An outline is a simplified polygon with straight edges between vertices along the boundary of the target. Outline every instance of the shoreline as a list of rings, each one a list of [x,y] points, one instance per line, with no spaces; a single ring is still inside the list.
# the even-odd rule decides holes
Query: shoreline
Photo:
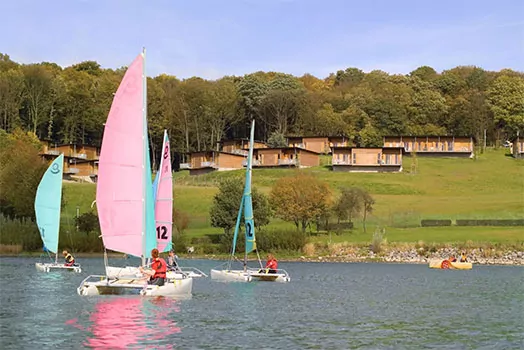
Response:
[[[277,260],[280,262],[336,263],[380,263],[403,264],[429,264],[429,260],[440,259],[446,259],[442,256],[451,256],[449,255],[461,256],[458,254],[451,254],[427,257],[411,252],[391,252],[385,255],[376,255],[371,252],[367,255],[357,255],[353,254],[339,255],[320,254],[315,256],[306,256],[294,257],[283,255]],[[472,254],[468,254],[468,261],[475,265],[524,266],[524,252],[519,251],[506,254],[502,256],[492,257],[482,257]],[[207,260],[224,261],[228,260],[228,255],[206,254],[177,254],[181,260]],[[21,252],[19,253],[0,253],[0,258],[7,257],[40,257],[45,255],[39,252]],[[76,253],[74,257],[81,258],[103,258],[104,253]],[[114,253],[108,253],[108,258],[125,259],[124,254]],[[257,259],[248,259],[251,262]]]

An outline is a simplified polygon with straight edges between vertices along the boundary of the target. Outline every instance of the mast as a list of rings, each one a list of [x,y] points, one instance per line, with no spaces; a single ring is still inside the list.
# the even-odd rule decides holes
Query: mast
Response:
[[[147,145],[148,140],[147,135],[147,81],[145,63],[146,53],[145,46],[142,51],[143,61],[142,84],[143,102],[142,106],[143,124],[143,133],[142,137],[143,141],[143,161],[142,166],[144,174],[149,169],[146,169]],[[147,186],[144,175],[142,205],[143,224],[142,225],[142,254],[141,261],[143,266],[145,265],[146,247],[146,227],[147,223],[146,214],[146,186]]]
[[[247,164],[246,176],[246,180],[244,192],[243,196],[244,210],[244,218],[246,226],[245,238],[246,244],[244,255],[244,271],[248,270],[247,269],[247,259],[248,251],[252,251],[256,247],[253,243],[253,247],[250,249],[248,249],[249,236],[253,237],[253,241],[254,243],[254,234],[253,213],[251,193],[252,171],[252,163],[254,143],[254,134],[255,120],[253,119],[251,124],[250,137],[249,150]],[[245,203],[247,199],[247,204]]]

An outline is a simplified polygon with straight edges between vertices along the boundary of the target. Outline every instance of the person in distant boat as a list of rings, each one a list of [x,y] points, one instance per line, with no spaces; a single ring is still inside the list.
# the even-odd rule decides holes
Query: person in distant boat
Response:
[[[178,271],[180,270],[177,262],[178,257],[175,254],[173,250],[170,250],[169,253],[167,264],[167,270],[170,271]]]
[[[457,261],[456,257],[454,257],[453,255],[449,257],[449,261],[452,262],[456,262]]]
[[[164,259],[159,257],[159,253],[158,249],[154,248],[151,252],[152,260],[153,260],[151,264],[152,271],[148,271],[144,270],[142,266],[139,268],[140,272],[146,275],[149,275],[150,277],[147,284],[154,285],[163,286],[165,283],[167,269],[167,265]]]
[[[266,268],[266,273],[277,273],[278,265],[278,263],[273,254],[271,254],[271,253],[267,255],[267,260],[265,268]]]
[[[65,266],[74,266],[75,264],[75,260],[73,256],[66,250],[65,251],[64,249],[63,254],[65,261]]]
[[[465,253],[462,253],[460,260],[460,262],[467,262],[467,258]]]

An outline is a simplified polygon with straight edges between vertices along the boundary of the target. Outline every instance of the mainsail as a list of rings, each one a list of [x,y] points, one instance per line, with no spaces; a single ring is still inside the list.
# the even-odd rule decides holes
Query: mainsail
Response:
[[[161,252],[169,251],[172,247],[172,233],[173,201],[173,189],[171,165],[170,146],[167,131],[164,131],[164,137],[162,149],[162,155],[159,169],[157,173],[153,187],[155,202],[156,239],[157,249]]]
[[[56,254],[58,250],[58,246],[60,222],[61,204],[64,155],[60,154],[50,165],[44,174],[37,189],[34,207],[35,207],[36,221],[44,246],[47,250]]]
[[[145,71],[145,52],[143,52],[129,66],[115,95],[105,126],[100,156],[96,197],[96,202],[104,246],[108,249],[140,257],[150,257],[150,250],[156,246],[155,236],[154,206],[151,183],[151,172],[148,139],[147,134],[147,90]]]
[[[256,249],[255,230],[254,222],[251,190],[252,160],[253,155],[254,133],[255,122],[253,119],[251,127],[249,151],[247,162],[245,185],[243,195],[241,201],[236,223],[233,240],[232,252],[232,256],[234,256],[236,247],[236,243],[239,231],[242,214],[244,215],[245,233],[245,256]]]

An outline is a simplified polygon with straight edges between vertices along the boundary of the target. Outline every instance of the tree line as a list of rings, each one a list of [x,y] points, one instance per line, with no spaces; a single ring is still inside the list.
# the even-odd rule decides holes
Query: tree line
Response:
[[[148,79],[148,113],[152,152],[160,147],[164,128],[169,131],[173,152],[179,153],[214,149],[221,138],[244,137],[248,135],[249,122],[253,117],[257,122],[256,139],[281,143],[284,135],[300,135],[349,136],[358,146],[381,146],[383,135],[472,135],[481,141],[487,134],[487,143],[492,144],[524,132],[524,73],[506,69],[496,72],[473,66],[461,66],[438,73],[432,67],[422,66],[405,75],[393,75],[377,70],[366,73],[357,68],[346,68],[321,79],[308,74],[299,77],[277,72],[257,72],[240,76],[226,76],[217,80],[208,80],[196,77],[181,80],[164,74]],[[0,127],[9,133],[18,128],[35,133],[39,138],[58,143],[80,143],[100,146],[103,128],[113,97],[125,71],[125,67],[118,69],[103,69],[97,62],[87,61],[63,68],[54,63],[20,64],[11,60],[7,54],[0,54]]]

